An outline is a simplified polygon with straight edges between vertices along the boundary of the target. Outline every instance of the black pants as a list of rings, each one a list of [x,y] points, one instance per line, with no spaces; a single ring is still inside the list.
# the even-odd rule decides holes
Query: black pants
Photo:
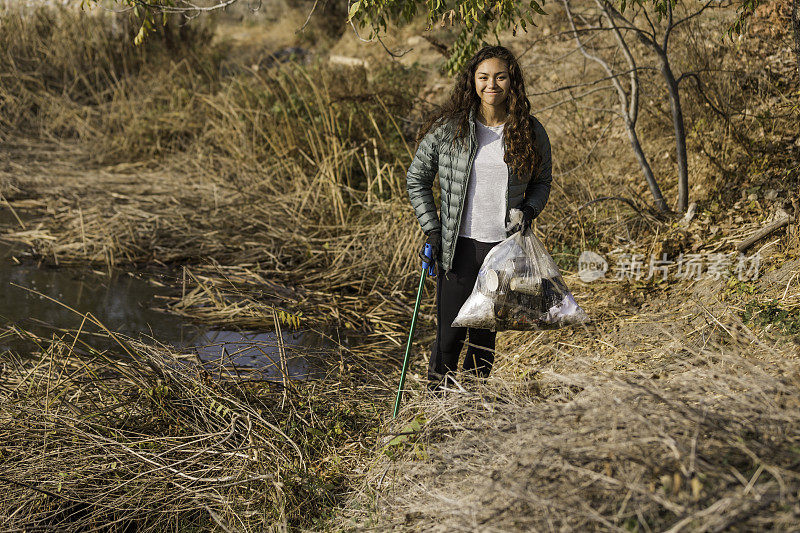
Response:
[[[451,326],[461,307],[471,293],[481,266],[487,254],[498,242],[486,243],[459,236],[455,248],[452,270],[447,276],[440,274],[437,278],[437,336],[432,346],[428,372],[429,385],[432,389],[440,384],[447,374],[457,370],[460,353],[468,334],[469,340],[463,370],[472,372],[481,377],[488,377],[494,361],[494,355],[496,332],[486,329],[464,328],[455,328]]]

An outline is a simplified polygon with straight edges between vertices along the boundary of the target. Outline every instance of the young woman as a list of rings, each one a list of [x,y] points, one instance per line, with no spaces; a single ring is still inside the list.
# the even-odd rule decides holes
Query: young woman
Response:
[[[469,342],[463,369],[482,377],[488,377],[493,364],[496,333],[485,329],[452,328],[451,324],[473,288],[480,266],[489,251],[514,231],[530,229],[531,221],[540,214],[548,200],[551,181],[551,158],[549,138],[542,124],[530,114],[530,103],[525,92],[522,72],[513,54],[502,46],[489,46],[482,49],[469,61],[457,77],[449,99],[442,108],[424,123],[417,137],[417,150],[407,173],[407,190],[416,215],[432,249],[437,268],[437,336],[432,346],[428,374],[430,389],[438,389],[448,375],[456,371],[462,346],[468,334]],[[441,193],[441,208],[438,213],[431,186],[438,171]],[[522,210],[522,223],[507,230],[511,208]]]

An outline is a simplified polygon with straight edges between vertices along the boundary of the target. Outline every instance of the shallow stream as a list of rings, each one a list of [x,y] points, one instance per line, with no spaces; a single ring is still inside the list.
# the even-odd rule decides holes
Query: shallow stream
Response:
[[[315,358],[330,355],[333,345],[324,335],[311,331],[283,332],[279,344],[276,332],[235,331],[195,325],[175,315],[157,310],[159,297],[167,294],[168,289],[138,278],[128,272],[119,272],[110,276],[85,269],[40,267],[28,264],[17,264],[14,249],[0,241],[0,331],[12,325],[48,339],[55,335],[66,335],[72,340],[76,331],[81,329],[80,339],[96,350],[113,349],[115,343],[100,327],[84,325],[81,330],[82,314],[89,313],[110,330],[145,342],[169,345],[188,357],[193,357],[210,364],[222,362],[231,372],[244,371],[263,379],[280,379],[283,374],[280,352],[285,355],[285,371],[291,379],[304,379],[315,376],[319,371],[313,363]],[[7,350],[22,352],[25,341],[16,334],[0,339],[0,352]],[[0,205],[0,235],[14,222],[5,206]]]

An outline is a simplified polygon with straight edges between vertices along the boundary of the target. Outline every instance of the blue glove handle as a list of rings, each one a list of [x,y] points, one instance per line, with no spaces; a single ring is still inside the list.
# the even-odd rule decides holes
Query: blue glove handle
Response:
[[[433,263],[428,261],[423,261],[423,269],[428,269],[428,276],[435,276],[435,267]],[[432,259],[432,249],[431,245],[426,243],[424,249],[423,253],[429,260]]]

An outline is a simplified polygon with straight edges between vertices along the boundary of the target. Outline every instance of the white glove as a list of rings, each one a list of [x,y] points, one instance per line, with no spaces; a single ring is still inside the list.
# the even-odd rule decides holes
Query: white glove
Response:
[[[520,209],[514,208],[509,209],[509,221],[506,227],[506,231],[509,232],[514,228],[518,226],[522,222],[523,218],[523,213]]]

